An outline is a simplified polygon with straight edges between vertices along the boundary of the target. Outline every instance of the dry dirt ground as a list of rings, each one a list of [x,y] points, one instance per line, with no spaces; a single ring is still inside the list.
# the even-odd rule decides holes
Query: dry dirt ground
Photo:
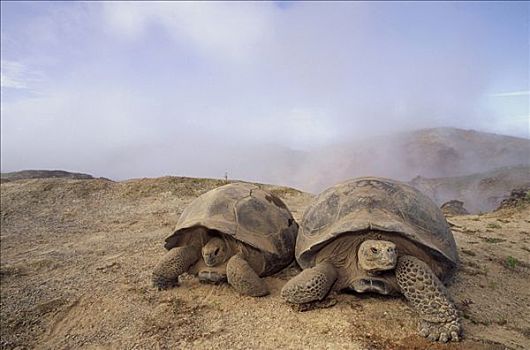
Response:
[[[459,216],[450,218],[459,248],[461,267],[449,289],[463,314],[464,342],[449,345],[431,344],[416,335],[417,318],[403,299],[368,295],[341,294],[336,297],[337,304],[330,308],[299,312],[282,302],[279,292],[284,283],[299,270],[295,266],[266,279],[272,294],[262,298],[239,296],[227,285],[203,285],[191,276],[186,277],[179,288],[159,292],[150,286],[151,269],[164,253],[163,240],[170,233],[184,207],[197,196],[225,182],[215,180],[166,177],[116,182],[104,180],[40,179],[11,181],[1,184],[1,349],[190,349],[454,349],[530,349],[530,343],[530,206],[482,215]],[[281,187],[264,186],[283,198],[298,220],[312,195]]]

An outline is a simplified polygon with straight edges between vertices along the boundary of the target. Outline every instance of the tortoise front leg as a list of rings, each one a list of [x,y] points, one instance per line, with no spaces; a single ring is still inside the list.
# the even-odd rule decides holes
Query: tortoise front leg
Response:
[[[153,271],[152,278],[153,285],[160,290],[178,286],[178,276],[188,271],[188,270],[200,257],[200,251],[191,245],[189,246],[176,247],[172,249],[162,258]]]
[[[334,266],[328,262],[324,262],[316,265],[315,267],[303,270],[301,273],[294,277],[285,284],[281,291],[281,296],[288,302],[296,304],[301,304],[324,299],[330,290],[337,278],[337,272]]]
[[[240,294],[258,297],[267,295],[269,292],[267,285],[252,268],[242,255],[236,254],[229,259],[226,269],[228,283],[237,290]]]
[[[396,278],[402,292],[412,306],[419,314],[422,319],[420,326],[420,334],[432,341],[438,341],[443,342],[460,340],[461,325],[455,305],[451,300],[445,287],[427,265],[422,261],[412,256],[403,256],[398,259],[396,270]]]

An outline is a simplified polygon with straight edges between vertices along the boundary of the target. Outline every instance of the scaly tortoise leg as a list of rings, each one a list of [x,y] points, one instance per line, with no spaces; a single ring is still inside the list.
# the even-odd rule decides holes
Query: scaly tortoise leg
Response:
[[[260,278],[244,258],[239,254],[230,257],[226,269],[228,283],[241,294],[258,297],[267,295],[269,292],[268,288],[264,280]]]
[[[294,277],[285,284],[281,291],[281,296],[288,302],[296,304],[301,304],[324,299],[330,290],[337,278],[337,272],[334,266],[328,262],[324,262],[316,265],[315,267],[303,270],[301,273]]]
[[[188,270],[200,257],[200,251],[196,248],[192,246],[184,246],[180,247],[176,247],[172,249],[162,258],[153,271],[152,278],[153,285],[158,288],[158,290],[166,289],[178,286],[178,276],[188,271]]]
[[[460,340],[461,326],[456,307],[450,298],[447,290],[426,263],[412,256],[403,256],[398,259],[396,270],[396,278],[402,292],[412,306],[419,314],[422,319],[420,326],[420,334],[432,341],[438,341],[443,342]]]

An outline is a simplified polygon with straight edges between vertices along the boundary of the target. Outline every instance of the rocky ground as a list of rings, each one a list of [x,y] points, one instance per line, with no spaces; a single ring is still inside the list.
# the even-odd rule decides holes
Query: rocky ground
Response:
[[[340,294],[334,307],[303,312],[295,311],[280,299],[279,292],[284,283],[299,271],[295,266],[266,279],[272,294],[262,298],[240,297],[227,285],[203,285],[189,275],[178,288],[158,293],[150,284],[151,269],[164,253],[163,240],[170,233],[184,207],[197,196],[225,182],[216,180],[165,177],[117,182],[101,179],[35,179],[10,181],[1,184],[1,300],[0,349],[178,349],[182,348],[215,349],[484,349],[530,349],[530,205],[521,203],[489,214],[456,216],[450,218],[459,249],[461,267],[449,289],[462,313],[465,335],[462,343],[443,345],[430,343],[416,335],[417,318],[403,299],[368,295]],[[313,196],[289,188],[264,186],[284,199],[298,220]]]

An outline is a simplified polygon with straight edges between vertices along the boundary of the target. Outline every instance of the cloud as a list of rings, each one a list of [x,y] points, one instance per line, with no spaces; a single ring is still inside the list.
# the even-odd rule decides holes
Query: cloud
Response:
[[[19,62],[7,60],[1,60],[1,82],[0,84],[2,88],[23,89],[31,89],[32,85],[43,80],[43,75],[41,72],[32,70],[27,66]]]
[[[274,134],[274,141],[287,146],[295,150],[301,150],[310,149],[330,143],[338,136],[339,131],[332,118],[322,109],[313,109],[298,107],[287,110],[283,110],[278,114],[270,116],[252,125],[252,133],[256,135],[263,135],[270,140]],[[262,139],[265,143],[268,139]]]
[[[73,170],[78,169],[88,172],[106,173],[105,169],[116,150],[125,150],[140,147],[147,141],[155,139],[155,135],[151,134],[147,124],[138,119],[145,111],[139,102],[143,97],[132,94],[116,86],[108,86],[104,89],[99,89],[92,84],[85,86],[78,84],[43,89],[41,94],[27,98],[15,100],[8,103],[2,102],[2,155],[1,159],[2,167],[13,168],[63,168]]]
[[[486,130],[493,131],[496,133],[501,134],[517,136],[524,138],[530,138],[530,115],[504,115],[504,117],[500,118],[484,123],[480,126]]]
[[[2,100],[2,166],[9,170],[40,167],[59,167],[119,178],[173,174],[220,177],[228,169],[231,177],[272,181],[276,161],[295,171],[299,164],[291,161],[307,150],[329,144],[361,139],[369,141],[374,135],[427,127],[451,126],[528,136],[523,119],[508,117],[528,115],[528,103],[522,98],[494,98],[486,93],[501,90],[497,83],[518,96],[527,72],[527,63],[513,60],[522,56],[521,35],[515,35],[510,49],[501,55],[492,55],[505,40],[507,33],[520,33],[515,20],[504,24],[500,18],[485,18],[479,8],[500,5],[464,4],[459,9],[440,3],[417,3],[311,2],[281,3],[259,2],[2,2],[2,59]],[[290,181],[279,175],[273,179],[279,184]]]
[[[172,39],[179,43],[187,43],[204,54],[231,61],[247,61],[254,56],[258,48],[272,31],[273,27],[273,12],[279,9],[270,3],[255,3],[243,2],[235,4],[228,4],[220,2],[166,2],[150,3],[104,2],[103,7],[103,13],[107,24],[115,33],[129,40],[143,38],[147,31],[157,26],[162,28]]]
[[[522,91],[516,91],[499,93],[495,93],[490,95],[490,96],[495,97],[505,97],[524,96],[530,96],[530,90],[524,90]]]
[[[282,178],[274,176],[275,172],[281,172],[283,167],[276,169],[274,165],[282,158],[287,166],[290,162],[289,148],[274,143],[279,141],[287,144],[296,134],[293,125],[285,129],[279,116],[275,123],[259,128],[251,122],[245,127],[236,126],[242,119],[235,120],[199,118],[187,114],[188,118],[175,118],[166,104],[155,106],[150,103],[151,96],[143,95],[141,91],[129,90],[122,84],[99,86],[92,80],[86,80],[84,84],[47,87],[40,96],[2,104],[1,132],[2,172],[27,168],[50,169],[60,169],[85,172],[114,179],[175,174],[186,176],[222,177],[227,170],[230,177],[263,182],[283,182]],[[184,113],[194,113],[187,106]],[[176,109],[173,103],[169,108]],[[283,131],[283,135],[275,135]],[[181,111],[177,109],[177,116]]]

